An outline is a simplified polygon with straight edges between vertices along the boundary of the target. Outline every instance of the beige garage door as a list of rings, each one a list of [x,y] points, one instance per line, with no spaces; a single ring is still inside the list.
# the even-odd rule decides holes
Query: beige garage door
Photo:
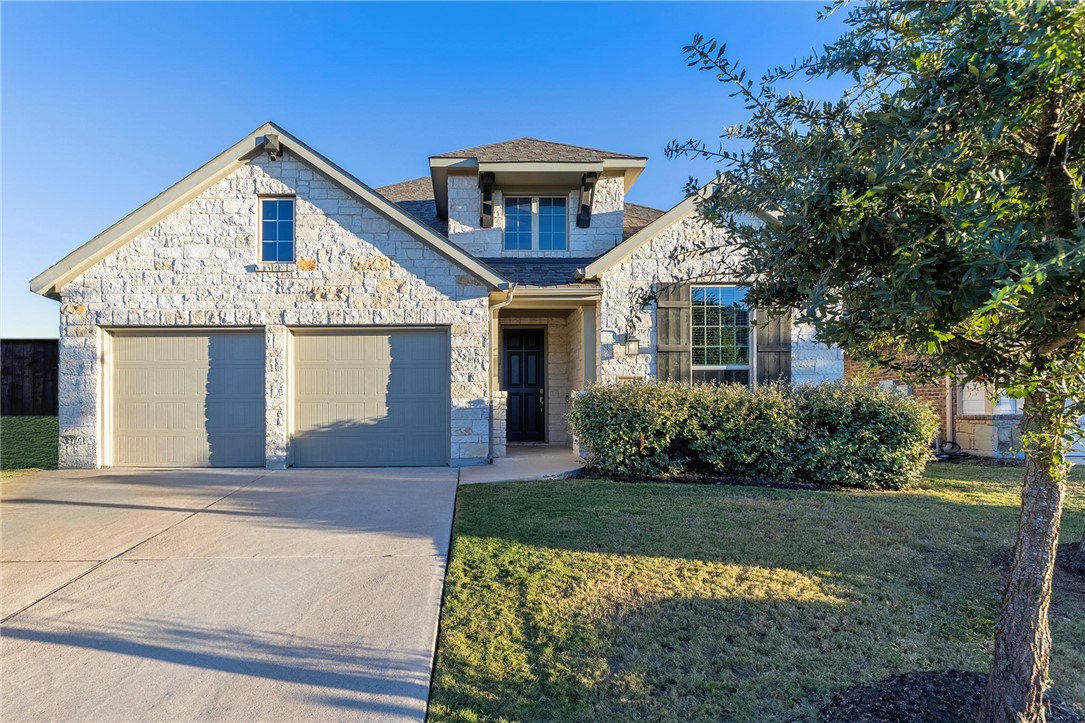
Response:
[[[265,466],[264,334],[258,332],[170,333],[119,333],[114,336],[112,348],[113,388],[113,464],[117,466],[190,467],[225,466]]]
[[[450,395],[448,334],[442,330],[386,330],[297,332],[295,339],[295,434],[293,448],[293,465],[301,467],[352,466],[420,466],[448,464],[450,436],[449,427]]]

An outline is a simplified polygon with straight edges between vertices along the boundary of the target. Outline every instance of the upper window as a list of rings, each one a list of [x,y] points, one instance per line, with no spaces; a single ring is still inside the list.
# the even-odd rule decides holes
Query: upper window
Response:
[[[710,376],[717,381],[749,385],[751,376],[751,335],[749,309],[745,301],[745,289],[733,286],[697,286],[691,288],[692,364],[694,368],[716,372]]]
[[[546,197],[506,196],[504,200],[505,221],[504,240],[504,250],[565,250],[567,246],[568,225],[567,202],[566,197]]]
[[[295,200],[291,198],[262,198],[260,205],[261,224],[260,237],[260,260],[264,262],[294,262],[294,240]]]

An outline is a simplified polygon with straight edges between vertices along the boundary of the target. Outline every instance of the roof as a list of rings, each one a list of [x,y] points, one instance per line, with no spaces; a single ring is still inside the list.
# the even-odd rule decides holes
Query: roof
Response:
[[[378,192],[421,221],[440,233],[447,236],[447,222],[438,217],[431,179],[427,176],[378,188]],[[627,239],[664,214],[663,210],[628,202],[624,204],[623,239]]]
[[[457,265],[496,288],[502,288],[507,282],[495,272],[448,240],[445,236],[372,189],[270,121],[263,125],[207,163],[31,280],[29,288],[36,293],[57,298],[59,288],[205,190],[248,162],[263,151],[268,136],[277,136],[281,146],[395,224]]]
[[[432,156],[430,158],[473,158],[483,163],[531,162],[590,163],[611,159],[645,160],[645,156],[630,155],[565,144],[546,141],[526,137],[519,139],[490,144]]]
[[[577,270],[583,268],[592,261],[592,257],[582,258],[567,257],[557,258],[523,258],[501,257],[480,259],[508,280],[519,285],[545,287],[568,285],[581,283],[577,277]]]
[[[443,236],[447,237],[448,222],[438,217],[431,179],[427,176],[375,189],[383,196]]]
[[[624,205],[623,226],[623,240],[627,239],[657,219],[664,215],[664,211],[650,207],[626,202]]]

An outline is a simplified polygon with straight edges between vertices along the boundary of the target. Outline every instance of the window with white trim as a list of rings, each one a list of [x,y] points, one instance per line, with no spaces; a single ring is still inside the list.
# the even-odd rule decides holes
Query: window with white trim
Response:
[[[295,199],[291,197],[260,198],[260,234],[259,257],[261,262],[293,262],[295,257]]]
[[[690,291],[691,307],[691,336],[692,366],[694,371],[714,371],[713,377],[716,381],[749,385],[751,380],[752,337],[749,308],[745,300],[746,290],[738,286],[715,285],[711,286],[693,286]]]
[[[568,202],[566,197],[517,196],[507,195],[504,199],[504,249],[509,251],[522,250],[535,250],[550,251],[567,249],[568,233]]]

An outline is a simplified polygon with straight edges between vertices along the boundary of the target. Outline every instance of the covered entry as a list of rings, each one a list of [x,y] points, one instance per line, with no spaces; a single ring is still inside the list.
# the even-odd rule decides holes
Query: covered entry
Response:
[[[300,467],[395,466],[448,465],[450,445],[450,354],[447,330],[430,328],[385,328],[381,329],[294,330],[294,414],[293,465]]]
[[[198,467],[265,466],[265,439],[264,334],[260,331],[195,331],[173,330],[160,332],[115,332],[112,339],[112,465],[117,466]]]

